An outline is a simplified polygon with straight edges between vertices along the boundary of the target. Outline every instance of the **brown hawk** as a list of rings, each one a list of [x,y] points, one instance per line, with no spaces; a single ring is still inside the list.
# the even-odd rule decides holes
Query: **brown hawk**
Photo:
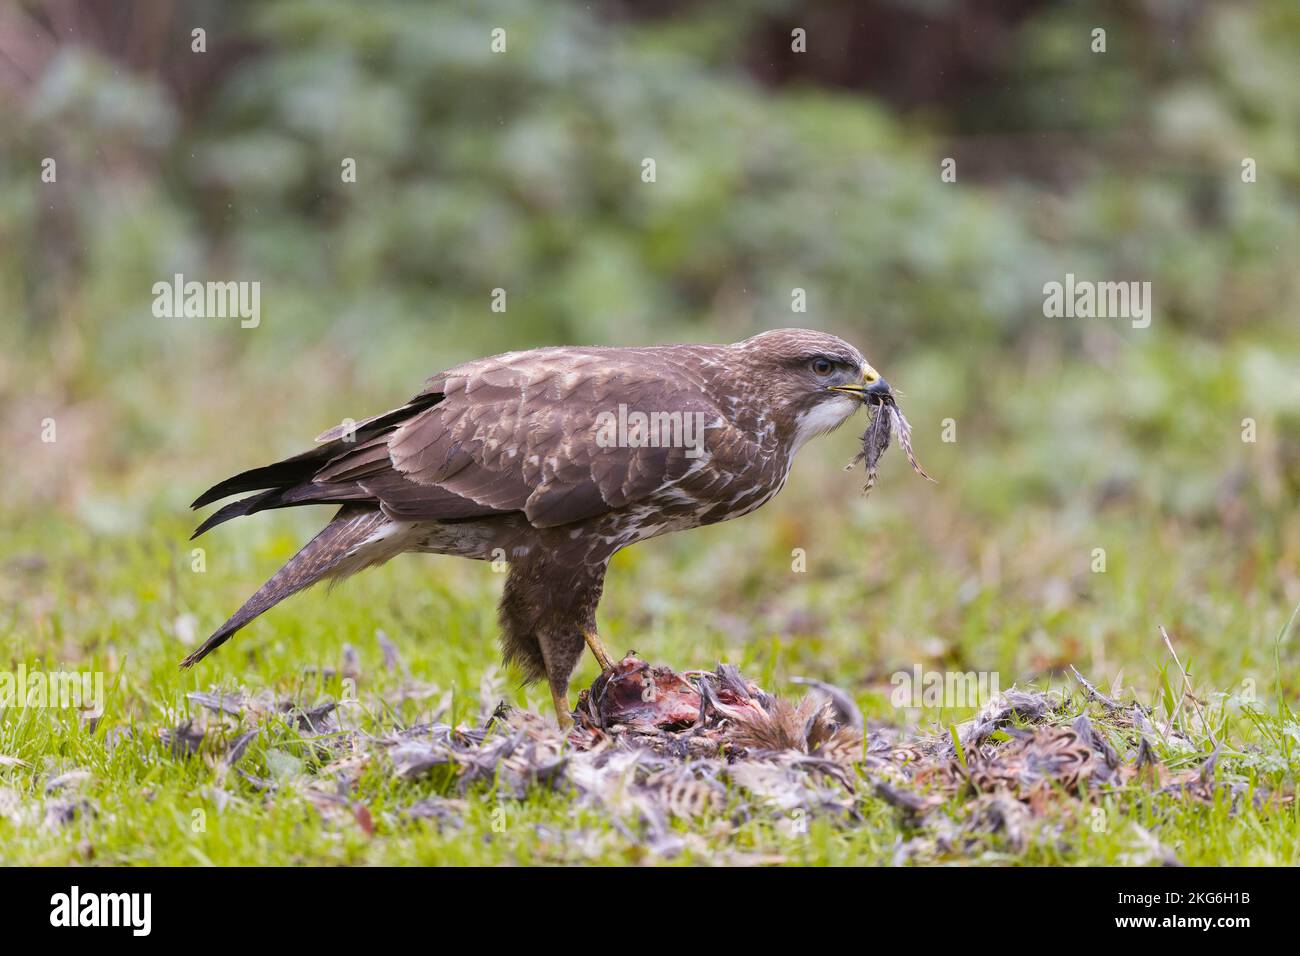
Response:
[[[763,333],[736,344],[628,348],[562,347],[513,352],[469,362],[432,377],[423,390],[400,408],[323,433],[312,451],[226,479],[196,499],[195,508],[241,492],[257,492],[220,508],[199,526],[195,536],[231,518],[276,508],[325,503],[342,505],[333,520],[181,664],[189,668],[274,604],[323,578],[341,578],[410,550],[508,562],[509,572],[499,610],[504,661],[519,664],[529,681],[547,678],[561,722],[568,720],[567,687],[585,641],[604,669],[612,663],[596,631],[595,613],[609,560],[619,549],[650,537],[746,515],[770,500],[785,484],[794,455],[809,439],[845,423],[861,405],[889,397],[889,386],[856,349],[837,337],[810,330],[786,329]]]

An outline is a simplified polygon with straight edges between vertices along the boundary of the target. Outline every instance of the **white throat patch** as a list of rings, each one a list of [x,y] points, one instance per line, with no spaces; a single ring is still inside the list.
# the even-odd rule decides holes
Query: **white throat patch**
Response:
[[[847,395],[837,396],[835,400],[821,402],[813,409],[800,415],[796,420],[796,427],[793,450],[797,452],[809,439],[824,434],[836,428],[852,417],[862,404],[859,399]]]

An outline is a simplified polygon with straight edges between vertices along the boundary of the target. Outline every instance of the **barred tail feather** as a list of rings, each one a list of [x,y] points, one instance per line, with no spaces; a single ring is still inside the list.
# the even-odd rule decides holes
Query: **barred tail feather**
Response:
[[[340,570],[349,573],[360,566],[340,569],[340,565],[353,554],[355,549],[386,525],[389,520],[378,508],[344,507],[333,520],[265,583],[215,632],[197,649],[181,662],[181,668],[189,668],[209,654],[255,618],[289,596]]]

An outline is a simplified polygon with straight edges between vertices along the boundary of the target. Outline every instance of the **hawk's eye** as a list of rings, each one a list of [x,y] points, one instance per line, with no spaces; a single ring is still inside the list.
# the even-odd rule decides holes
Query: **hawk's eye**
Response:
[[[811,367],[815,374],[819,376],[827,376],[831,374],[834,369],[834,363],[830,360],[826,358],[817,358],[812,361]]]

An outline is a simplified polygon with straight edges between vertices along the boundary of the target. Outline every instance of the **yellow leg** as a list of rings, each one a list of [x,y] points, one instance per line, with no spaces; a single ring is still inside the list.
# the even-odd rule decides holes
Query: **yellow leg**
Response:
[[[573,727],[572,709],[568,701],[567,692],[561,692],[552,686],[552,697],[557,716],[557,721],[560,729],[566,731]]]
[[[600,665],[603,671],[611,669],[614,664],[607,649],[599,635],[594,631],[584,631],[584,636],[588,646]]]

